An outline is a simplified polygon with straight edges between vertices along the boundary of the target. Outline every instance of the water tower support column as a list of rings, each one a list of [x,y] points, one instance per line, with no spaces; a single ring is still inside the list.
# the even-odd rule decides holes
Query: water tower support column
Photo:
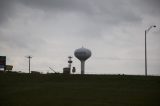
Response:
[[[85,61],[81,61],[81,74],[85,74]]]

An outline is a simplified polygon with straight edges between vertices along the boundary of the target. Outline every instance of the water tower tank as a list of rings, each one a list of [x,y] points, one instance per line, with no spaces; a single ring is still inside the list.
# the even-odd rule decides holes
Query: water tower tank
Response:
[[[75,57],[77,57],[81,62],[81,74],[84,74],[85,72],[85,62],[91,55],[91,51],[88,49],[81,47],[83,48],[76,49],[74,53]]]

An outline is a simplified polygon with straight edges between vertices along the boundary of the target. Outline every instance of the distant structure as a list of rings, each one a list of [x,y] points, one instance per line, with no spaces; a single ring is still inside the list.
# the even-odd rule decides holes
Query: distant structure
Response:
[[[6,66],[6,56],[0,56],[0,71],[2,68],[5,72],[6,68],[5,70]]]
[[[76,68],[74,66],[72,69],[72,70],[73,75],[76,71]]]
[[[85,74],[85,62],[91,55],[91,51],[90,50],[83,47],[82,48],[76,49],[74,53],[75,57],[77,57],[81,62],[81,74]]]
[[[31,71],[31,74],[42,74],[40,72],[36,71]]]
[[[69,58],[68,63],[68,67],[63,68],[63,73],[66,74],[70,74],[71,73],[71,69],[72,59],[71,61],[72,57],[71,56],[67,57]]]
[[[4,72],[7,71],[11,71],[13,69],[13,65],[6,65],[6,56],[0,56],[0,70],[4,69],[3,70]]]
[[[72,57],[71,56],[67,57],[69,58],[68,62],[68,66],[70,69],[71,70],[72,59],[71,61]]]
[[[68,67],[64,67],[63,70],[63,74],[70,74],[70,68]]]
[[[11,71],[13,69],[13,65],[6,65],[5,70]]]

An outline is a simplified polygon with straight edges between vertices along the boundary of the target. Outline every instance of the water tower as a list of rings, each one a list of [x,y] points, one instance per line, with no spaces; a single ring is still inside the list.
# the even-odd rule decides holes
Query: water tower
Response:
[[[81,47],[83,48],[76,49],[74,53],[75,57],[77,57],[81,62],[81,74],[85,74],[85,62],[91,55],[91,51],[88,49]]]

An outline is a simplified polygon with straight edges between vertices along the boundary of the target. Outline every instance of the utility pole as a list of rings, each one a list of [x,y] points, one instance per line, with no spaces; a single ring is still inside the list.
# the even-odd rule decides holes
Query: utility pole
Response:
[[[147,44],[146,41],[147,43],[146,39],[147,41],[146,37],[147,33],[147,30],[145,30],[145,76],[147,76]]]
[[[30,59],[33,57],[29,56],[27,57],[29,60],[29,73],[31,73],[30,70]]]

